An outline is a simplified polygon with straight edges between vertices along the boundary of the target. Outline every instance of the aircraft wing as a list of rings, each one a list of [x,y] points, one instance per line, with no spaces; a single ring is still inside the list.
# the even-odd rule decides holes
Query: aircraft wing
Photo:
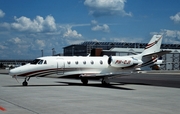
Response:
[[[150,56],[151,57],[154,55],[158,55],[159,57],[168,53],[173,52],[169,50],[163,50],[161,51],[147,55],[143,56],[144,57]]]
[[[129,75],[132,73],[127,72],[124,72],[120,73],[111,73],[97,74],[93,74],[95,73],[89,74],[81,74],[80,77],[84,77],[91,78],[95,77],[98,78],[108,77],[109,78],[120,77]]]

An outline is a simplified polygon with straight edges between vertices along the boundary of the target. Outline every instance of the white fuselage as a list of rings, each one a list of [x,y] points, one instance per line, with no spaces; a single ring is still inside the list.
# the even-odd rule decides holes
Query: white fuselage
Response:
[[[132,59],[133,58],[129,56],[117,57],[113,56],[111,61],[110,62],[112,63],[108,63],[108,59],[111,59],[107,56],[99,57],[83,57],[79,56],[70,57],[54,56],[50,56],[48,57],[44,57],[38,58],[36,63],[30,64],[25,65],[14,69],[10,70],[10,75],[22,76],[27,77],[32,77],[36,76],[45,77],[59,77],[72,75],[83,76],[92,76],[91,73],[94,76],[99,76],[95,74],[99,74],[105,75],[112,74],[118,74],[129,71],[134,69],[134,67],[130,67],[128,66],[133,66],[134,63],[138,63],[136,61]]]

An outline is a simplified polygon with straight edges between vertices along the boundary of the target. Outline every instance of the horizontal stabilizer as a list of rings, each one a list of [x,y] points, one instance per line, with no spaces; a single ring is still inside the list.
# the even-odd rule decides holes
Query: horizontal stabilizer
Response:
[[[151,57],[155,55],[158,55],[159,57],[166,54],[173,52],[169,50],[163,50],[161,51],[147,55],[142,56],[145,57]]]

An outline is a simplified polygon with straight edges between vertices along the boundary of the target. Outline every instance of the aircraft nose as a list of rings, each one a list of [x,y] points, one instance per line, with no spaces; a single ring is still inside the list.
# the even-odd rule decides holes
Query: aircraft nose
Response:
[[[10,77],[11,76],[13,76],[18,75],[16,74],[20,71],[17,69],[11,69],[9,72]]]
[[[14,75],[13,69],[12,68],[9,72],[9,75],[12,76]]]

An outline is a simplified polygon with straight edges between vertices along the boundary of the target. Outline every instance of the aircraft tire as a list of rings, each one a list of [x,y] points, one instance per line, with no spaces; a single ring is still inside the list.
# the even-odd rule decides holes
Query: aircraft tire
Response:
[[[25,80],[22,84],[23,86],[27,86],[28,84]]]
[[[110,83],[106,83],[105,81],[102,81],[102,85],[108,85]]]
[[[109,85],[110,84],[108,79],[107,78],[103,78],[101,82],[103,86],[104,85]]]
[[[88,83],[88,79],[84,78],[81,78],[81,83],[82,81],[83,85],[87,85]]]

